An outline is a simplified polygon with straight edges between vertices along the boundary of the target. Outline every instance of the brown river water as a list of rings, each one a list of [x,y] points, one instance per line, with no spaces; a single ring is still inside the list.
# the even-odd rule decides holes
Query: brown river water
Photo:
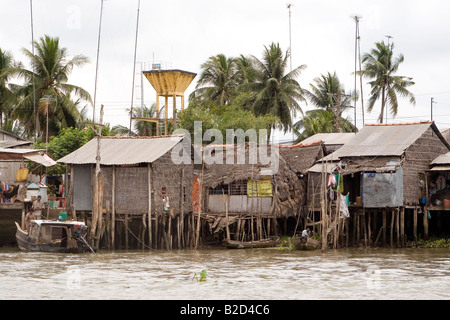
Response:
[[[159,251],[121,251],[78,254],[30,253],[21,252],[14,248],[0,248],[0,299],[53,299],[64,300],[93,299],[200,300],[263,300],[356,299],[361,300],[434,299],[445,300],[450,299],[450,249],[345,249],[322,251],[292,251],[273,249],[238,250],[214,249]],[[202,270],[206,270],[206,281],[196,281],[200,274]]]

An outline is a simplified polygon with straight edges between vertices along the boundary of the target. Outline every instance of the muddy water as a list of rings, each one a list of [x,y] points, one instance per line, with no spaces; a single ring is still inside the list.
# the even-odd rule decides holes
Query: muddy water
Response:
[[[0,249],[0,299],[141,299],[178,300],[189,299],[196,300],[223,299],[227,300],[242,299],[440,299],[450,299],[450,249],[344,249],[323,253],[319,251],[281,251],[277,249],[239,250],[213,249],[170,251],[128,251],[102,252],[95,254],[68,254],[26,253],[13,249]],[[206,281],[199,282],[194,277],[206,269]]]

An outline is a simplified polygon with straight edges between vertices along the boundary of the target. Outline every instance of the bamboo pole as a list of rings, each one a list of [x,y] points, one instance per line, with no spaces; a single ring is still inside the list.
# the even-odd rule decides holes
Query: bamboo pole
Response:
[[[405,244],[405,209],[403,206],[400,210],[400,243],[403,248]]]
[[[400,233],[399,218],[400,212],[399,208],[394,209],[396,210],[396,238],[397,246],[399,245],[400,241]]]
[[[151,163],[148,163],[147,168],[148,191],[148,240],[148,244],[149,248],[152,248],[152,188],[151,177],[152,179],[151,170]]]
[[[390,246],[393,247],[393,239],[394,229],[395,213],[395,209],[391,209],[391,221],[390,238]]]
[[[200,178],[198,179],[199,185],[199,197],[198,208],[197,221],[196,232],[195,245],[195,249],[197,249],[199,244],[200,230],[200,222],[201,216],[200,218],[201,209],[203,205],[202,203],[203,187],[204,167],[204,160],[203,158],[202,165],[202,169]],[[202,159],[204,156],[205,155],[202,155]]]
[[[414,241],[416,241],[418,240],[417,235],[417,231],[418,215],[418,211],[417,206],[415,206],[413,216],[413,231]]]
[[[115,200],[116,178],[116,166],[113,165],[112,170],[112,199],[111,218],[111,248],[114,249],[115,247],[115,205],[116,207]]]
[[[427,240],[428,240],[428,211],[425,206],[423,217],[424,233],[424,239]]]
[[[386,210],[383,210],[382,217],[382,221],[383,237],[383,246],[387,245],[386,244],[386,238],[387,232],[386,234],[387,224],[387,214]]]

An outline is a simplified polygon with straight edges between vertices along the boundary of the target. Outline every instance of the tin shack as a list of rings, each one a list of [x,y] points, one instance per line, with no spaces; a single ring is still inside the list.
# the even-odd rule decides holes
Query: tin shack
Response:
[[[90,237],[98,241],[100,246],[112,249],[117,248],[148,248],[163,249],[182,248],[192,246],[194,242],[193,233],[195,221],[192,216],[192,186],[193,164],[190,160],[185,163],[174,163],[171,152],[190,154],[190,144],[186,144],[182,134],[172,136],[146,137],[102,137],[99,141],[95,138],[77,150],[57,161],[67,165],[67,206],[74,218],[84,220],[90,228]],[[99,162],[100,170],[98,181],[98,192],[94,191],[97,161]],[[95,226],[96,208],[98,204],[99,220]],[[96,157],[99,149],[99,158]]]

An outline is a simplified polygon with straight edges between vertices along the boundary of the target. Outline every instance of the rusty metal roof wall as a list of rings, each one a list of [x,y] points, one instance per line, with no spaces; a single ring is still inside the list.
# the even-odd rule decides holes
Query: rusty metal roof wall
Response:
[[[433,123],[429,122],[420,122],[416,123],[373,125],[367,125],[363,128],[349,141],[331,155],[327,156],[326,158],[331,156],[335,159],[346,157],[383,156],[401,156],[407,148],[423,135],[423,134],[430,126],[434,126],[435,133],[439,133]]]
[[[184,136],[176,135],[178,136],[146,137],[104,137],[101,139],[100,156],[102,165],[122,165],[144,163],[151,163],[156,160],[170,150],[183,139]],[[84,145],[75,151],[58,160],[57,163],[80,164],[95,164],[97,151],[97,139],[95,138]]]

